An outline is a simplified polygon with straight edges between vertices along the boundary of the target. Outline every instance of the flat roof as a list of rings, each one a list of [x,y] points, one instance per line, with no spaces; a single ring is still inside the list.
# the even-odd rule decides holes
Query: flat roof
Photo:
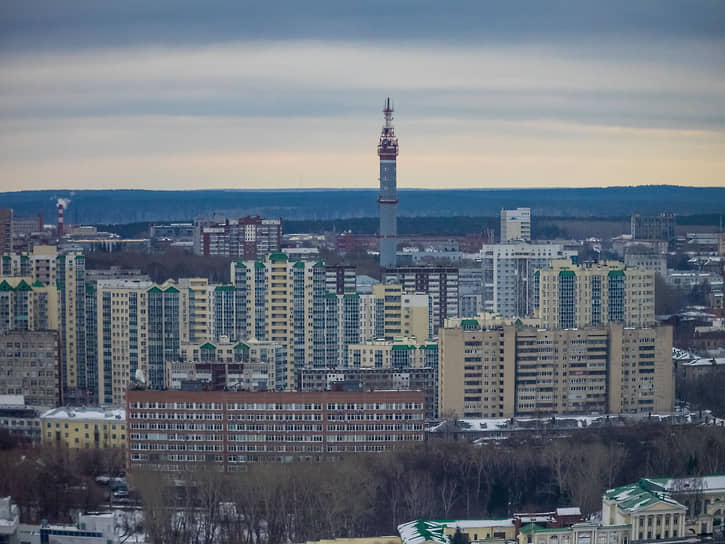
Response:
[[[62,407],[48,410],[39,417],[42,419],[63,419],[117,421],[125,422],[126,418],[125,410],[119,408],[111,409],[107,409],[100,407]]]

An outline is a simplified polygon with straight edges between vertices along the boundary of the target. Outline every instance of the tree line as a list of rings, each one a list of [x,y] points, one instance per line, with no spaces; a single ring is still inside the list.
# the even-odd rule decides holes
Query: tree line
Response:
[[[587,514],[600,510],[602,491],[646,477],[703,475],[725,471],[725,432],[723,428],[645,424],[633,427],[576,431],[570,437],[533,436],[474,444],[467,441],[430,440],[416,447],[406,447],[381,454],[359,455],[335,462],[274,464],[249,464],[243,472],[221,473],[212,466],[199,466],[180,475],[143,471],[131,475],[131,485],[137,489],[144,506],[144,530],[153,543],[210,543],[275,544],[332,538],[396,534],[397,524],[419,518],[436,519],[502,517],[523,511],[546,511],[558,506],[577,505]]]

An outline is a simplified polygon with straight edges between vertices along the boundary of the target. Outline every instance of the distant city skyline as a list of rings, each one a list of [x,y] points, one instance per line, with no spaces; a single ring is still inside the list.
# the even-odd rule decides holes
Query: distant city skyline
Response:
[[[28,189],[378,188],[377,146],[384,97],[393,97],[399,146],[398,188],[586,187],[659,184],[718,186],[725,185],[725,50],[725,4],[714,1],[682,1],[517,3],[367,2],[359,5],[328,1],[251,3],[173,1],[101,3],[74,0],[60,4],[30,1],[0,5],[0,192]]]

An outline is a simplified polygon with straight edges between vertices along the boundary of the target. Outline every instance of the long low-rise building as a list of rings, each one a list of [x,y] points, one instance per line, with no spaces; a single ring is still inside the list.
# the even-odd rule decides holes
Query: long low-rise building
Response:
[[[380,452],[398,446],[422,441],[424,437],[424,393],[415,391],[337,392],[224,392],[156,391],[131,389],[127,395],[129,465],[131,469],[182,471],[199,464],[214,463],[224,470],[237,470],[247,463],[260,461],[287,462],[302,460],[317,461],[357,452]]]

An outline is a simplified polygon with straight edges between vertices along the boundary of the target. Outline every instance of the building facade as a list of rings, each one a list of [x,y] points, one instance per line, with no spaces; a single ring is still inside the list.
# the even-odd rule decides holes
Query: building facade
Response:
[[[622,323],[628,327],[648,327],[655,323],[655,301],[654,272],[646,269],[625,267],[624,263],[614,261],[574,265],[566,260],[553,260],[549,269],[539,269],[534,275],[535,292],[534,311],[544,328],[570,328],[603,325],[609,323]]]
[[[400,445],[412,444],[423,440],[423,393],[406,391],[349,393],[345,392],[284,393],[155,391],[129,390],[127,397],[129,432],[128,448],[130,469],[151,468],[159,470],[183,471],[202,463],[214,463],[222,470],[238,470],[248,463],[262,461],[289,462],[299,460],[323,460],[350,453],[384,451]]]
[[[51,410],[41,415],[41,440],[43,445],[54,446],[61,446],[73,449],[125,448],[127,440],[126,431],[126,412],[122,409],[106,410],[102,408],[76,407],[63,407]]]
[[[670,244],[674,242],[676,237],[675,224],[675,217],[673,213],[669,212],[661,212],[660,214],[654,215],[643,215],[639,213],[634,213],[631,217],[631,236],[633,240],[660,240],[668,242]]]
[[[303,369],[298,372],[297,390],[301,392],[346,390],[351,389],[357,391],[374,391],[378,390],[389,391],[422,391],[424,395],[424,416],[426,420],[438,417],[437,410],[437,368],[432,367],[414,368],[362,368],[314,369]]]
[[[228,257],[236,259],[251,260],[264,257],[270,253],[278,252],[281,246],[282,226],[280,219],[266,219],[256,216],[250,216],[236,219],[226,219],[222,221],[206,220],[197,220],[194,224],[194,238],[193,243],[194,253],[199,255]]]
[[[0,334],[0,391],[0,395],[23,395],[27,404],[33,406],[54,407],[60,404],[62,390],[60,381],[59,340],[57,331],[17,331]]]
[[[396,283],[401,285],[404,292],[408,294],[426,294],[430,297],[431,339],[437,336],[439,328],[443,326],[446,319],[458,317],[458,296],[459,282],[458,269],[453,267],[399,267],[388,271],[384,275],[384,283]]]
[[[480,252],[482,277],[483,311],[498,313],[505,317],[526,317],[534,314],[535,291],[535,273],[537,269],[548,269],[554,260],[573,258],[578,253],[574,250],[567,250],[560,244],[533,244],[521,241],[513,241],[507,243],[483,245]]]
[[[518,208],[513,210],[508,210],[502,209],[500,216],[500,239],[501,243],[517,240],[531,241],[531,215],[530,208]]]
[[[652,413],[672,411],[674,404],[671,327],[625,328],[620,324],[578,329],[541,329],[510,324],[492,328],[483,327],[477,320],[466,319],[442,330],[439,350],[439,412],[472,418],[525,416],[538,417],[561,414],[616,413]]]

